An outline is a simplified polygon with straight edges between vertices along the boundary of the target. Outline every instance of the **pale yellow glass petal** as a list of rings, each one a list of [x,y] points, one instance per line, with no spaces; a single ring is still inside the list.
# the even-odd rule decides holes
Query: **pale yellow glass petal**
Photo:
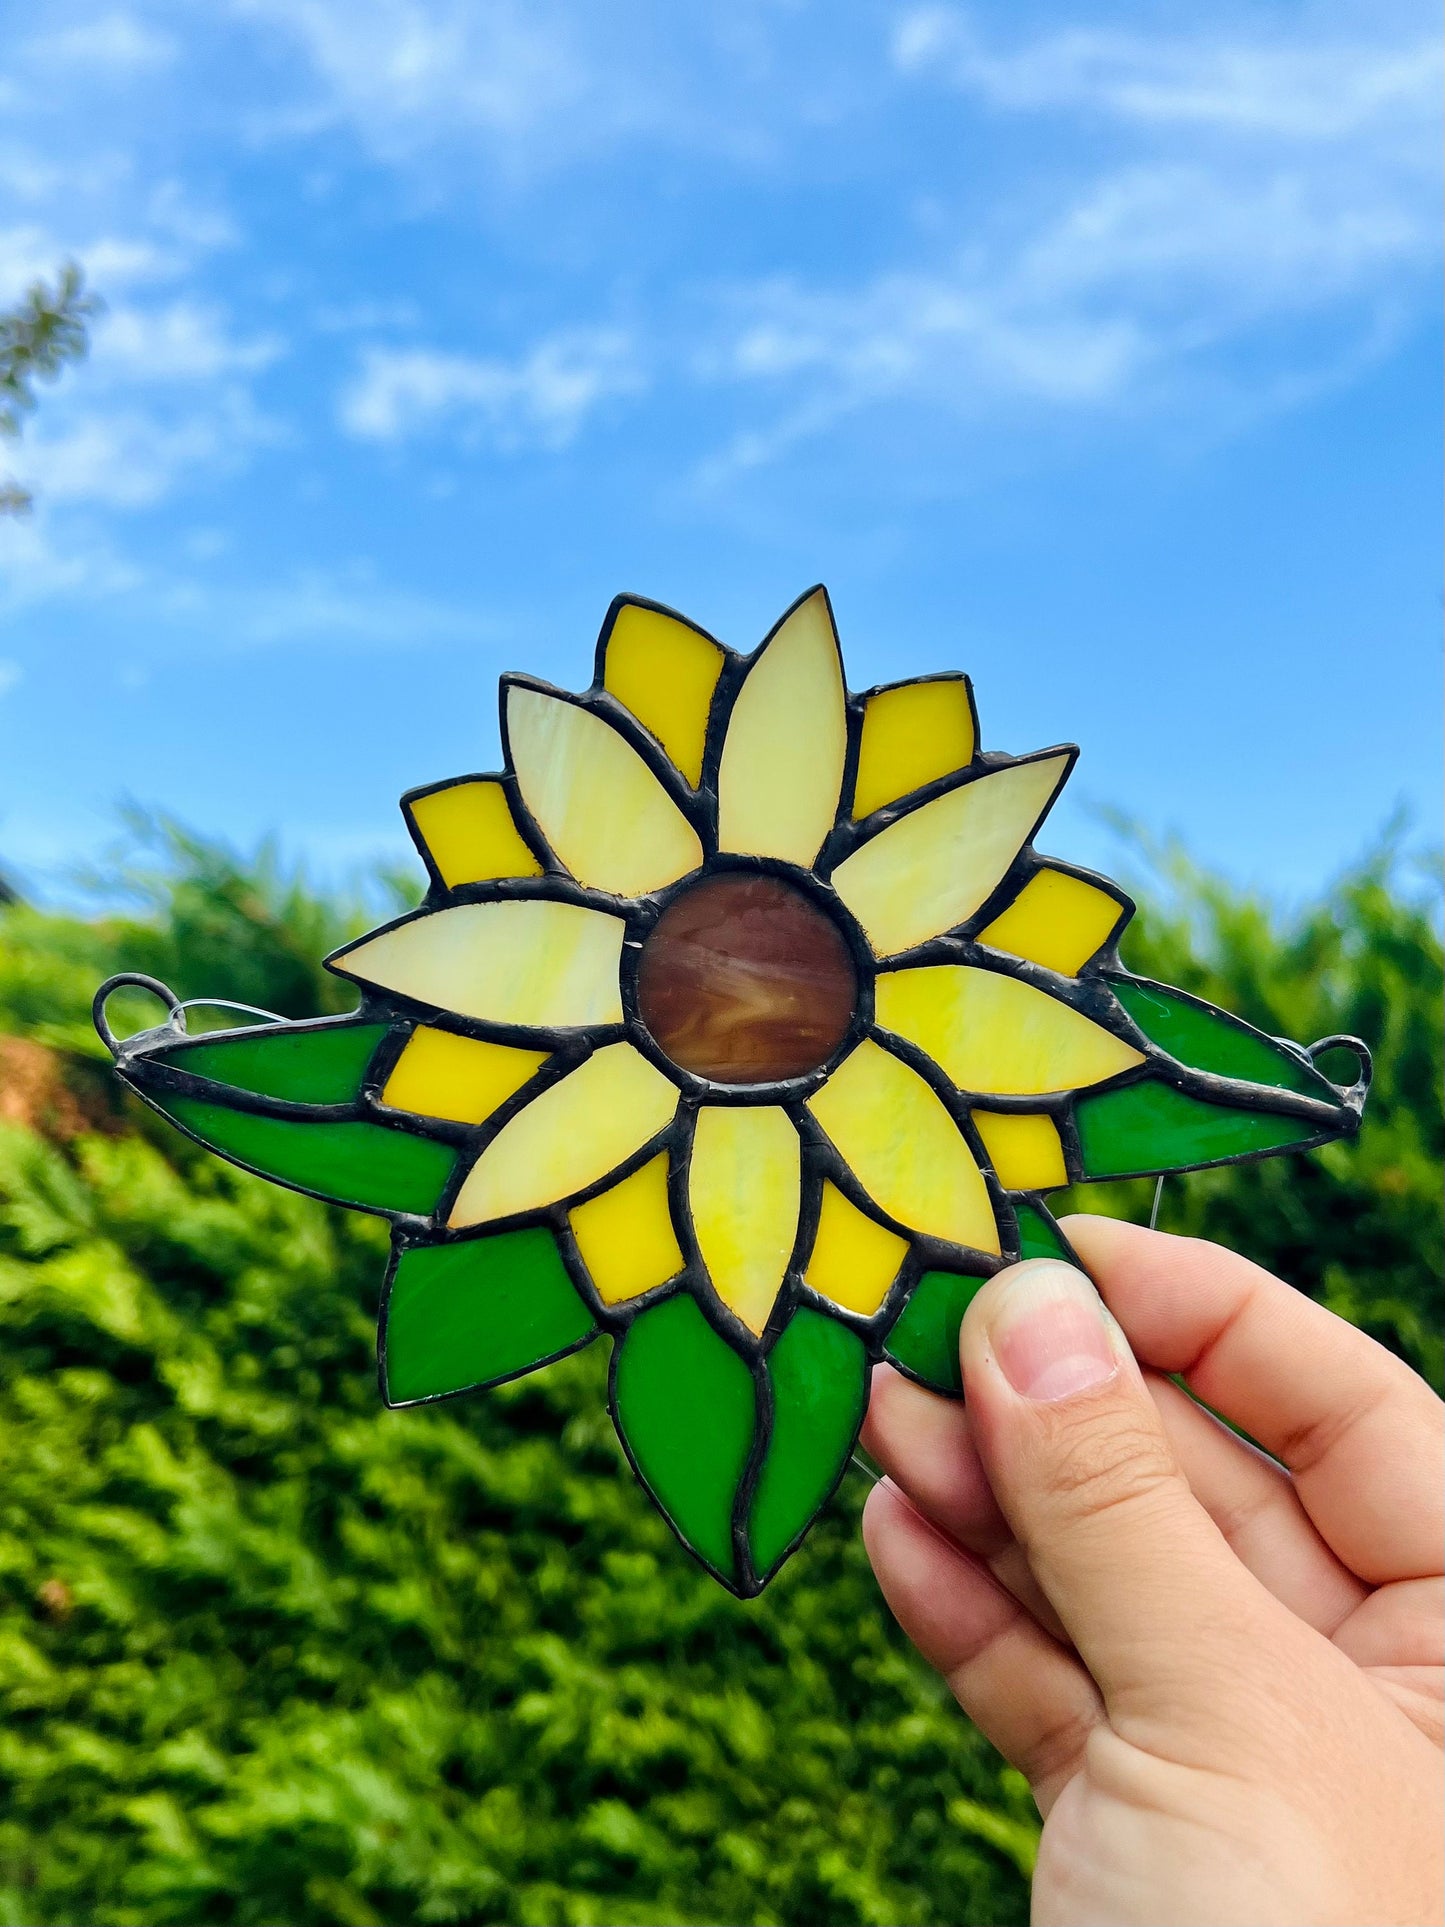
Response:
[[[809,1103],[810,1110],[869,1196],[888,1216],[918,1231],[989,1253],[1000,1250],[997,1228],[985,1182],[964,1139],[935,1092],[911,1068],[870,1040],[863,1040]]]
[[[898,685],[868,697],[863,716],[852,814],[857,819],[955,770],[964,768],[972,759],[976,748],[974,722],[966,683],[961,677]]]
[[[553,851],[572,875],[589,886],[635,897],[662,887],[701,865],[703,853],[695,832],[638,753],[610,723],[588,708],[515,684],[507,692],[508,743],[522,795]]]
[[[715,1292],[752,1331],[761,1333],[767,1322],[795,1242],[799,1212],[801,1148],[797,1133],[785,1112],[778,1108],[705,1106],[698,1113],[690,1168],[689,1195],[697,1243]]]
[[[550,1028],[614,1023],[622,1020],[618,972],[625,925],[620,918],[590,908],[542,899],[456,905],[418,917],[362,942],[335,959],[336,967],[360,980],[418,1001],[486,1022]]]
[[[966,783],[907,814],[864,843],[833,872],[832,884],[861,924],[878,955],[893,955],[967,921],[997,886],[1040,819],[1068,763],[1067,754],[1012,765]]]
[[[454,784],[410,800],[404,805],[442,880],[449,887],[504,877],[540,875],[543,868],[515,828],[504,785],[496,779],[479,779]]]
[[[719,846],[723,851],[761,854],[809,867],[835,821],[846,752],[845,694],[837,642],[825,594],[820,589],[791,613],[753,663],[738,694],[729,721],[719,772]]]
[[[818,1228],[805,1274],[808,1285],[846,1309],[868,1317],[879,1309],[907,1254],[907,1242],[857,1209],[834,1185],[824,1182]]]
[[[547,1053],[463,1037],[423,1025],[414,1030],[381,1091],[381,1101],[390,1107],[473,1125],[483,1122],[526,1083],[547,1058]]]
[[[882,973],[874,985],[877,1024],[913,1042],[932,1057],[960,1089],[984,1093],[1023,1095],[1079,1089],[1105,1080],[1144,1061],[1139,1052],[1063,1002],[1030,985],[1001,973],[963,966],[941,965]]]
[[[504,1126],[475,1162],[453,1206],[449,1221],[454,1227],[475,1224],[532,1210],[577,1194],[620,1165],[665,1126],[676,1112],[678,1089],[629,1045],[620,1042],[597,1051],[561,1082],[547,1088]]]
[[[691,785],[696,786],[701,776],[710,705],[725,658],[721,647],[689,625],[661,611],[634,604],[624,604],[618,611],[605,648],[604,686],[654,735]]]
[[[1125,914],[1120,902],[1095,885],[1073,875],[1045,866],[1033,875],[1005,911],[979,932],[977,941],[1071,976],[1107,941]]]
[[[1061,1138],[1053,1121],[1048,1115],[991,1113],[976,1108],[972,1115],[999,1183],[1009,1191],[1043,1191],[1069,1184]]]
[[[622,1302],[667,1281],[682,1270],[685,1262],[672,1225],[668,1200],[668,1157],[660,1153],[627,1178],[570,1212],[570,1223],[582,1260],[598,1294],[607,1305]]]

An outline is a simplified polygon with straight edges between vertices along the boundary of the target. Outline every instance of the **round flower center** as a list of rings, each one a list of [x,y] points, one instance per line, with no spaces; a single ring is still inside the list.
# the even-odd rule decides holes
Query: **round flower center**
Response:
[[[638,999],[641,1018],[660,1048],[679,1066],[697,1076],[725,1084],[760,1084],[802,1076],[826,1062],[846,1036],[854,1015],[858,975],[840,927],[802,892],[777,877],[730,872],[706,878],[682,893],[665,910],[644,943],[639,965]]]

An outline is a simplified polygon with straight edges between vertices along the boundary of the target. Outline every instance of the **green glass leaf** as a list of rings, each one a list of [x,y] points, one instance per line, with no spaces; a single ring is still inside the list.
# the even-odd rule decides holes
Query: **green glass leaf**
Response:
[[[1078,1262],[1051,1215],[1021,1204],[1015,1211],[1018,1228],[1021,1260],[1041,1258],[1056,1258],[1075,1266]]]
[[[1287,1049],[1229,1015],[1171,989],[1148,983],[1109,979],[1113,993],[1135,1024],[1156,1045],[1187,1067],[1249,1082],[1283,1088],[1330,1102],[1338,1102],[1338,1093],[1324,1078]]]
[[[1194,1168],[1238,1156],[1266,1152],[1318,1138],[1321,1127],[1311,1120],[1205,1102],[1155,1079],[1079,1100],[1075,1109],[1085,1180],[1144,1175]]]
[[[968,1305],[984,1282],[983,1278],[933,1270],[922,1275],[887,1340],[885,1355],[931,1388],[958,1396],[963,1391],[958,1351],[959,1327]]]
[[[542,1226],[451,1243],[406,1247],[397,1259],[384,1316],[383,1335],[384,1386],[388,1404],[397,1405],[497,1383],[548,1362],[578,1347],[597,1332],[595,1322],[569,1279],[551,1232]]]
[[[151,1093],[148,1097],[207,1146],[261,1174],[312,1191],[333,1202],[371,1209],[430,1214],[451,1175],[456,1156],[454,1149],[430,1139],[367,1122],[301,1121],[260,1115],[194,1099]]]
[[[646,1487],[688,1546],[730,1582],[737,1578],[732,1528],[735,1497],[752,1449],[756,1415],[755,1381],[747,1365],[710,1325],[689,1293],[681,1293],[638,1315],[621,1341],[614,1375],[614,1409],[617,1428]]]
[[[319,1105],[351,1103],[358,1095],[367,1069],[388,1029],[387,1025],[346,1023],[321,1027],[280,1025],[245,1035],[189,1044],[155,1054],[152,1061],[261,1096]]]
[[[867,1351],[858,1335],[839,1321],[807,1306],[797,1310],[765,1361],[774,1392],[772,1433],[751,1507],[748,1537],[753,1566],[760,1581],[769,1576],[793,1541],[806,1529],[831,1491],[852,1448],[867,1403]]]

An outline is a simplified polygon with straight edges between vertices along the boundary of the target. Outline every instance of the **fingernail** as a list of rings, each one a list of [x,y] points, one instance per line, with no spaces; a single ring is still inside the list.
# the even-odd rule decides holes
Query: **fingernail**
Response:
[[[1056,1402],[1104,1383],[1119,1369],[1106,1313],[1097,1293],[1084,1274],[1056,1260],[1041,1260],[1025,1264],[1000,1275],[989,1310],[988,1327],[994,1353],[1010,1385],[1022,1396],[1036,1402]]]

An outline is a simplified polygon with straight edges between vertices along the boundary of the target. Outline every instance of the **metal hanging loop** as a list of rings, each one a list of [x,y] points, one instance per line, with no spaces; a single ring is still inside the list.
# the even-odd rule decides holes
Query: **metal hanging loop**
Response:
[[[1347,1034],[1337,1034],[1320,1039],[1306,1047],[1305,1053],[1312,1064],[1320,1056],[1333,1049],[1345,1049],[1354,1054],[1358,1067],[1358,1075],[1354,1084],[1347,1087],[1339,1085],[1334,1086],[1341,1094],[1341,1102],[1357,1116],[1361,1113],[1372,1081],[1373,1061],[1369,1047],[1358,1037]]]
[[[92,1020],[99,1036],[113,1057],[119,1058],[141,1039],[153,1037],[162,1031],[185,1035],[184,1007],[166,984],[143,973],[119,973],[106,980],[96,992],[92,1004]],[[106,1018],[106,1004],[115,991],[128,987],[145,990],[163,1002],[168,1010],[164,1024],[143,1030],[124,1040],[117,1039]]]

